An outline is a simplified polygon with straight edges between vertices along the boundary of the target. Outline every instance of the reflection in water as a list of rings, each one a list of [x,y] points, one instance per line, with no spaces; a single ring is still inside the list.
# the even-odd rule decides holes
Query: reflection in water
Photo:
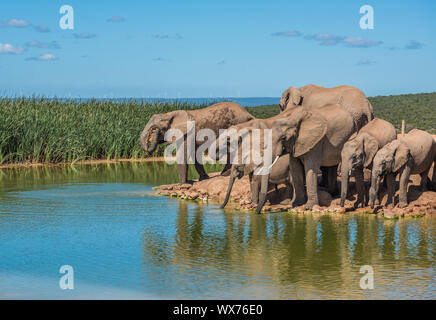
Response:
[[[177,283],[162,283],[182,287],[186,296],[222,297],[279,298],[412,298],[435,298],[434,244],[429,239],[435,238],[435,219],[430,217],[417,220],[388,221],[371,215],[358,215],[282,214],[259,215],[240,213],[223,212],[183,201],[179,201],[175,236],[174,240],[167,238],[151,241],[148,230],[144,230],[144,260],[157,266],[171,265]],[[360,290],[360,268],[364,265],[371,265],[375,272],[375,290]]]
[[[15,293],[21,296],[33,291],[34,297],[58,297],[59,266],[66,263],[75,266],[78,286],[75,297],[97,297],[101,287],[110,287],[111,297],[122,297],[125,293],[167,298],[271,298],[294,299],[321,298],[436,298],[435,257],[436,219],[431,217],[419,219],[385,220],[374,215],[310,214],[291,214],[281,213],[257,215],[229,210],[224,211],[213,205],[151,196],[153,185],[177,182],[177,167],[159,163],[122,163],[106,165],[0,170],[0,297]],[[363,264],[373,266],[375,273],[375,290],[360,290],[360,268]],[[18,280],[16,273],[26,275],[21,279],[53,279],[36,281],[39,287],[35,288],[26,280]],[[5,287],[3,279],[11,285]]]

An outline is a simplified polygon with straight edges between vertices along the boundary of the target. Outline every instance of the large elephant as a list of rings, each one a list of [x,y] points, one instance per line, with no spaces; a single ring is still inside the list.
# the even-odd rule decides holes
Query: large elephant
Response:
[[[371,179],[371,186],[369,195],[370,204],[373,209],[381,177],[385,176],[387,180],[388,196],[387,204],[393,203],[393,198],[395,191],[395,175],[400,174],[399,189],[399,207],[403,207],[407,206],[407,188],[411,174],[421,174],[421,186],[424,191],[428,185],[428,174],[433,162],[436,166],[436,142],[429,133],[421,130],[414,129],[400,139],[397,139],[389,143],[379,150],[374,158]],[[436,182],[436,170],[434,170],[432,180],[433,186]]]
[[[288,117],[274,121],[272,128],[273,159],[285,153],[290,153],[290,167],[292,182],[294,189],[294,205],[305,204],[306,209],[312,209],[313,206],[319,204],[318,197],[317,174],[321,166],[330,167],[337,167],[341,160],[341,151],[344,144],[357,130],[356,126],[350,114],[339,105],[335,104],[322,107],[318,109],[308,110],[304,108],[298,108]],[[307,203],[305,197],[306,193],[304,189],[305,184],[307,188]],[[258,212],[259,212],[263,203],[259,201]]]
[[[169,129],[176,128],[182,131],[185,135],[184,140],[185,142],[183,147],[186,148],[187,121],[195,121],[195,134],[201,129],[211,129],[218,137],[219,129],[225,129],[231,126],[254,119],[254,117],[244,108],[240,105],[232,102],[221,102],[202,109],[194,110],[180,110],[162,114],[156,114],[151,117],[140,137],[140,143],[142,147],[146,152],[151,153],[156,149],[157,145],[164,142],[164,135]],[[178,164],[179,178],[179,183],[187,183],[188,168],[187,153],[186,151],[183,164]],[[195,167],[200,176],[200,180],[207,179],[208,177],[202,164],[195,159]],[[196,144],[195,151],[200,146]],[[229,169],[230,166],[226,166],[225,170]]]
[[[354,207],[360,206],[365,207],[368,201],[364,183],[364,176],[363,172],[364,168],[371,169],[374,157],[378,150],[383,147],[388,143],[396,139],[397,135],[395,127],[390,123],[384,120],[376,118],[363,127],[356,136],[351,138],[345,144],[341,153],[341,205],[343,208],[347,194],[350,171],[354,170],[358,196]]]
[[[318,108],[332,104],[338,104],[344,109],[350,113],[359,130],[361,128],[367,123],[374,119],[373,107],[361,90],[353,86],[343,85],[331,88],[327,88],[317,85],[310,84],[299,88],[291,87],[284,91],[279,103],[280,107],[282,111],[300,106],[310,109]]]

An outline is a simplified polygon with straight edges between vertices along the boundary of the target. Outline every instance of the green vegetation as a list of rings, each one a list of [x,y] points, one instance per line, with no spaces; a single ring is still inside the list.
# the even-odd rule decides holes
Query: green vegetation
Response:
[[[79,160],[100,159],[133,158],[146,157],[139,144],[139,135],[151,116],[156,113],[163,113],[181,109],[195,109],[203,106],[180,103],[141,103],[136,101],[116,102],[94,100],[85,102],[39,99],[35,98],[29,99],[0,99],[0,163],[39,162],[71,162]],[[158,148],[155,154],[162,154],[162,148]]]
[[[384,119],[390,122],[400,131],[401,129],[401,121],[406,120],[406,132],[414,128],[425,130],[432,134],[436,134],[436,92],[434,93],[411,94],[388,96],[382,96],[370,97],[369,99],[374,109],[375,116],[379,118]],[[247,108],[254,116],[261,118],[268,118],[278,114],[280,110],[277,104],[270,106],[264,106]]]
[[[153,103],[139,102],[134,100],[122,102],[100,101],[94,100],[83,102],[79,102],[72,100],[56,100],[40,98],[22,98],[18,99],[0,98],[0,164],[9,163],[32,162],[72,162],[80,160],[130,158],[140,158],[149,156],[141,150],[138,142],[140,133],[151,116],[156,113],[164,113],[179,109],[190,110],[205,107],[205,105],[200,105],[176,102],[172,103]],[[381,96],[370,98],[376,117],[382,118],[391,122],[396,128],[400,129],[402,119],[406,120],[406,129],[417,128],[436,134],[436,93],[390,96]],[[248,111],[258,118],[268,118],[279,113],[278,104],[269,106],[247,107]],[[163,145],[155,151],[153,156],[162,155]]]

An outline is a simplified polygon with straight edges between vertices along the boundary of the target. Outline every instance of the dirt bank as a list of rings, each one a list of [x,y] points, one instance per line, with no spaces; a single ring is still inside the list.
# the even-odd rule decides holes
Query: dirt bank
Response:
[[[403,209],[397,208],[387,208],[380,206],[373,209],[369,207],[354,209],[353,204],[356,198],[356,190],[354,182],[354,178],[351,178],[350,185],[352,194],[346,201],[345,208],[340,208],[340,199],[336,197],[334,198],[324,189],[320,187],[319,194],[320,206],[313,207],[313,211],[318,212],[331,212],[344,213],[354,211],[361,212],[382,214],[387,218],[394,218],[406,216],[422,216],[428,214],[436,214],[436,192],[430,191],[422,192],[419,187],[420,179],[420,175],[412,175],[411,180],[409,184],[408,195],[409,206]],[[224,199],[227,188],[229,177],[221,177],[218,173],[210,174],[210,179],[202,181],[194,181],[193,184],[178,184],[166,185],[155,187],[156,193],[162,195],[180,197],[184,199],[188,199],[200,201],[208,201],[216,203],[221,203]],[[244,176],[243,178],[235,182],[231,195],[231,202],[227,207],[239,210],[254,210],[254,206],[250,202],[250,190],[248,177]],[[267,202],[263,209],[263,212],[277,212],[284,211],[303,212],[305,211],[303,207],[292,208],[291,204],[288,203],[285,185],[279,185],[278,195],[273,188],[268,191]],[[381,185],[382,202],[380,203],[385,204],[387,199],[386,189]],[[398,203],[398,190],[395,195],[395,203]],[[369,172],[366,172],[365,176],[367,183],[369,179]],[[432,170],[429,174],[431,178]]]
[[[148,158],[128,159],[122,159],[100,160],[81,160],[72,162],[52,163],[20,163],[4,164],[0,164],[0,169],[13,168],[41,167],[42,166],[58,166],[75,165],[106,164],[110,164],[124,162],[147,162],[164,161],[164,157],[152,157]]]

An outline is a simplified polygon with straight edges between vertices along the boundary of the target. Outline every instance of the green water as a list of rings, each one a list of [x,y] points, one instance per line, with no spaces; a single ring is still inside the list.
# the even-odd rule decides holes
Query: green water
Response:
[[[0,170],[0,298],[54,298],[59,299],[94,298],[185,298],[189,299],[206,298],[306,299],[311,298],[401,299],[412,298],[436,299],[435,253],[436,249],[436,218],[406,219],[395,221],[385,220],[373,215],[333,215],[276,213],[259,215],[221,210],[218,205],[190,202],[153,195],[152,186],[178,181],[176,168],[162,163],[124,163],[120,164]],[[61,265],[71,265],[74,269],[74,290],[60,290],[59,284]],[[360,267],[370,265],[374,271],[374,289],[360,289]]]

